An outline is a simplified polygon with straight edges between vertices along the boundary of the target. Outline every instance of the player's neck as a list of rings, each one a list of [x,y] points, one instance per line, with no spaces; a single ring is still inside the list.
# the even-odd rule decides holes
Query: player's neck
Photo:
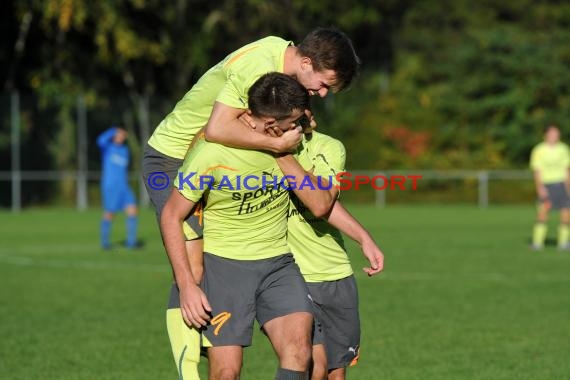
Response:
[[[300,62],[301,58],[298,54],[298,48],[293,46],[288,46],[285,51],[284,58],[283,73],[290,76],[297,77],[297,68],[300,67]]]

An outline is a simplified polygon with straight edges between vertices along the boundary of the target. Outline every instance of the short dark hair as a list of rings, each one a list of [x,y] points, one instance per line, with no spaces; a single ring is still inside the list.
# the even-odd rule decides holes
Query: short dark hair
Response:
[[[560,131],[560,129],[556,124],[550,123],[543,128],[543,132],[545,133],[549,132],[550,129],[558,129],[556,130]]]
[[[357,77],[360,60],[356,54],[350,38],[341,31],[335,28],[317,28],[309,33],[298,46],[299,51],[302,56],[310,58],[315,71],[333,70],[336,74],[336,80],[334,86],[335,90],[340,91],[350,86],[354,78]]]
[[[290,76],[276,72],[272,72],[262,76],[252,85],[248,91],[249,102],[248,106],[254,116],[258,116],[273,117],[278,120],[284,119],[290,116],[294,110],[301,110],[310,109],[310,101],[308,91],[298,82]]]

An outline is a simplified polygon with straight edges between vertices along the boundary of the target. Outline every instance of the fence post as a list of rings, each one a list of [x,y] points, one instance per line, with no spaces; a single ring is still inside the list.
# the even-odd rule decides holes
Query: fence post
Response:
[[[11,193],[11,209],[13,213],[19,213],[21,209],[21,178],[20,135],[21,128],[20,127],[20,100],[18,91],[13,91],[11,95]]]
[[[144,148],[149,138],[150,132],[149,107],[149,96],[145,94],[144,96],[140,97],[138,103],[138,117],[140,125],[140,138],[141,144]],[[149,198],[144,181],[142,178],[142,170],[139,177],[139,183],[140,205],[146,208],[150,203]]]
[[[479,208],[487,208],[489,203],[488,190],[489,192],[489,175],[488,171],[480,171],[478,174],[478,204]]]
[[[386,189],[384,190],[375,190],[375,205],[378,207],[385,207],[386,205]],[[385,175],[385,173],[379,172],[374,175],[378,176]]]
[[[76,207],[79,210],[86,210],[88,206],[88,202],[87,163],[87,122],[85,101],[83,95],[79,95],[77,99],[76,111],[77,133],[77,157],[78,163],[77,167],[76,186],[77,190]]]

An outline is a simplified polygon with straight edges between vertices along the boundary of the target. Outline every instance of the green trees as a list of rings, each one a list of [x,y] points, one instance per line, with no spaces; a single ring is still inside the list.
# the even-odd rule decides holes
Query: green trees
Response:
[[[6,92],[15,89],[38,98],[37,113],[49,108],[51,117],[36,118],[25,130],[48,129],[49,142],[27,139],[26,144],[38,144],[37,149],[49,148],[52,169],[74,169],[75,111],[77,96],[84,96],[88,110],[97,114],[90,125],[90,137],[113,121],[122,122],[135,133],[144,122],[139,106],[150,98],[150,129],[156,124],[204,71],[233,49],[262,36],[273,34],[298,41],[314,26],[337,25],[351,36],[363,61],[363,72],[351,90],[316,103],[320,129],[346,141],[350,168],[487,168],[525,166],[529,150],[540,136],[539,130],[548,122],[559,123],[563,129],[570,116],[570,5],[556,1],[479,2],[414,0],[400,1],[297,1],[226,0],[215,2],[196,0],[161,1],[155,0],[32,0],[25,2],[3,2],[1,19],[3,26],[0,82]],[[0,132],[0,157],[6,157],[7,123],[3,120]]]

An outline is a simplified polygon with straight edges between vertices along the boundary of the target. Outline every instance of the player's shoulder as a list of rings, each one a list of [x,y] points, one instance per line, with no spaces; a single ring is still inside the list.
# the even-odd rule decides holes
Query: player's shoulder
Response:
[[[345,153],[345,148],[343,143],[341,141],[326,134],[315,131],[313,131],[311,141],[313,145],[323,149],[332,149],[340,151]]]
[[[292,43],[292,42],[276,36],[268,36],[255,41],[254,41],[239,48],[228,55],[222,62],[224,67],[228,68],[237,65],[248,63],[253,58],[257,58],[261,56],[272,56],[275,50],[283,50]]]
[[[533,153],[538,153],[545,149],[546,145],[546,143],[544,142],[540,142],[533,147],[532,152]]]

